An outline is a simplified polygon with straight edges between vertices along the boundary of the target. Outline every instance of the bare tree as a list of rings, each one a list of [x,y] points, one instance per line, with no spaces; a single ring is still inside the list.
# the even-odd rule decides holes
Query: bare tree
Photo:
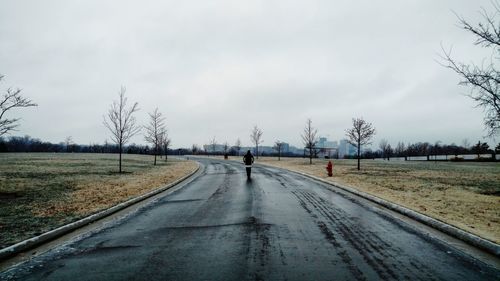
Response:
[[[463,147],[468,150],[469,148],[470,150],[471,143],[470,145],[470,141],[466,138],[462,140],[462,147]]]
[[[385,159],[389,160],[390,158],[390,154],[392,150],[392,149],[390,145],[386,139],[382,139],[379,143],[379,148],[381,149],[383,157],[383,159]]]
[[[171,143],[171,140],[168,135],[166,130],[162,133],[161,137],[161,141],[160,142],[163,147],[164,154],[165,158],[165,162],[167,162],[168,158],[168,149]]]
[[[441,142],[442,141],[436,141],[434,145],[431,148],[432,152],[434,156],[434,160],[437,161],[437,158],[438,154],[442,151]]]
[[[357,169],[360,170],[360,164],[361,146],[369,144],[371,139],[375,134],[375,129],[372,124],[367,122],[362,118],[352,118],[352,128],[346,130],[346,134],[349,143],[357,148]]]
[[[493,153],[492,157],[493,161],[497,161],[497,159],[496,155],[499,154],[500,154],[500,143],[498,143],[498,144],[495,148],[494,150],[493,148]]]
[[[237,156],[241,155],[240,154],[241,146],[241,140],[238,138],[235,143],[234,148],[235,148],[237,152]]]
[[[157,155],[160,154],[160,151],[163,144],[163,138],[166,137],[165,119],[162,115],[162,113],[158,111],[158,107],[151,113],[149,113],[150,121],[149,119],[149,124],[145,127],[146,131],[145,136],[145,140],[152,145],[153,152],[154,156],[154,165],[156,165]]]
[[[477,159],[480,160],[481,158],[481,154],[483,154],[488,153],[489,147],[489,146],[486,142],[482,143],[479,140],[478,143],[473,146],[472,149],[477,156]]]
[[[113,102],[108,112],[107,119],[105,115],[103,123],[108,128],[112,135],[112,140],[118,145],[119,151],[119,172],[122,173],[122,154],[124,145],[130,140],[130,138],[140,132],[141,127],[136,124],[136,120],[133,114],[139,110],[137,101],[129,108],[127,108],[127,99],[125,95],[126,88],[122,87],[119,93],[119,100]]]
[[[495,12],[489,13],[483,8],[481,13],[484,22],[477,25],[472,25],[462,17],[457,15],[460,27],[473,35],[477,39],[473,44],[492,49],[492,54],[488,62],[483,61],[481,65],[461,63],[455,60],[451,57],[451,51],[446,51],[443,47],[443,54],[444,66],[456,72],[461,78],[459,85],[470,87],[470,93],[467,95],[475,101],[477,107],[482,107],[485,113],[484,122],[488,137],[493,137],[500,133],[500,73],[497,68],[499,60],[500,48],[500,4],[496,1],[492,2]]]
[[[213,155],[215,155],[216,147],[217,145],[216,138],[215,136],[209,141],[210,147],[211,145]]]
[[[69,137],[66,137],[65,141],[64,141],[66,149],[66,152],[71,152],[71,146],[73,143],[73,141],[71,136],[67,136]]]
[[[317,131],[316,129],[312,127],[312,123],[311,119],[308,119],[302,135],[301,135],[305,148],[309,150],[309,154],[310,164],[312,164],[312,159],[315,154],[316,146],[318,140],[317,139]]]
[[[224,155],[227,155],[229,149],[229,145],[227,141],[223,144]]]
[[[0,137],[14,130],[19,126],[18,122],[21,118],[6,118],[5,115],[9,110],[16,108],[31,107],[38,105],[26,97],[21,96],[21,89],[12,90],[12,88],[8,88],[5,93],[0,99]],[[0,74],[0,81],[5,77]]]
[[[407,159],[405,144],[402,142],[398,142],[398,143],[395,149],[395,153],[396,153],[398,157],[400,157],[404,156],[406,161]]]
[[[193,144],[191,150],[193,154],[193,155],[197,155],[200,150],[200,149],[197,144]]]
[[[262,130],[257,127],[257,125],[255,125],[251,133],[250,138],[253,144],[255,145],[256,149],[256,156],[257,160],[259,157],[259,149],[258,151],[259,145],[264,141],[261,139],[263,134]]]
[[[278,139],[275,143],[274,149],[278,151],[278,161],[280,161],[282,146],[283,146],[283,142],[279,141]]]

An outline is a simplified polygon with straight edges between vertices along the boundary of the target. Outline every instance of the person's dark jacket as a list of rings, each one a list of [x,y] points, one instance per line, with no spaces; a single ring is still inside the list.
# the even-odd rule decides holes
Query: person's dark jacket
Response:
[[[243,158],[243,163],[244,161],[245,165],[252,165],[254,161],[254,158],[252,154],[251,153],[247,153]]]

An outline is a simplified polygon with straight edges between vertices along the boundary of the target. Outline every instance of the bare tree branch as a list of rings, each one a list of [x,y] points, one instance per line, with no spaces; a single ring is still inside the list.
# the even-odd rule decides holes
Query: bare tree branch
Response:
[[[250,138],[253,144],[255,144],[256,148],[256,157],[258,160],[259,156],[259,149],[258,151],[259,144],[263,142],[263,141],[261,138],[263,134],[262,130],[257,127],[257,125],[255,125],[251,133]]]
[[[471,33],[477,37],[475,44],[477,45],[481,45],[485,47],[489,47],[493,45],[500,46],[500,26],[495,22],[495,18],[499,12],[498,4],[493,4],[495,9],[494,13],[490,14],[483,7],[481,10],[481,15],[485,21],[485,23],[478,23],[477,26],[474,26],[467,21],[461,16],[455,13],[457,17],[459,22],[459,26],[463,29]]]
[[[346,130],[346,134],[349,143],[357,148],[357,156],[358,162],[357,169],[360,170],[360,164],[361,146],[366,145],[371,143],[370,141],[376,132],[374,128],[371,123],[366,122],[363,118],[352,118],[352,128]]]
[[[280,161],[282,146],[283,148],[283,142],[282,142],[278,140],[275,143],[274,149],[278,151],[278,161]]]
[[[239,137],[236,141],[234,146],[237,151],[238,156],[239,156],[241,148],[241,141]]]
[[[8,87],[5,94],[0,98],[0,137],[14,130],[19,126],[18,122],[21,118],[4,118],[5,114],[10,110],[15,108],[32,107],[38,105],[31,100],[20,95],[21,89],[14,90]],[[4,77],[4,75],[0,75],[0,82]]]
[[[136,124],[136,120],[133,114],[139,110],[137,101],[129,108],[127,108],[127,99],[125,96],[126,89],[122,86],[119,93],[119,100],[113,102],[108,111],[107,116],[104,116],[103,124],[110,132],[112,136],[112,140],[119,146],[119,172],[122,173],[122,155],[123,147],[130,139],[133,136],[140,132],[141,127]]]
[[[160,142],[163,147],[165,157],[165,161],[167,161],[168,157],[168,149],[171,143],[171,140],[168,135],[167,130],[164,130],[161,135],[161,138]],[[193,145],[193,149],[195,146],[196,145]]]
[[[148,125],[144,127],[146,131],[145,136],[145,140],[153,146],[154,160],[154,165],[156,165],[156,160],[161,148],[163,144],[163,138],[166,137],[166,130],[165,119],[162,115],[162,113],[158,111],[158,107],[151,113],[149,113],[150,120]]]
[[[489,63],[485,65],[484,63],[480,66],[472,63],[468,64],[458,62],[451,57],[451,50],[447,51],[442,47],[442,52],[441,59],[445,62],[440,64],[456,72],[462,79],[458,84],[469,87],[471,90],[468,96],[476,102],[476,107],[482,107],[485,113],[484,122],[488,136],[492,137],[500,133],[500,73],[496,67],[498,64],[498,56],[500,53],[500,21],[497,19],[500,14],[500,6],[498,2],[492,2],[494,9],[494,13],[489,13],[483,8],[481,14],[485,23],[479,23],[475,26],[471,24],[462,17],[456,14],[460,27],[473,34],[476,38],[475,45],[492,48],[494,53]]]
[[[209,142],[210,146],[212,147],[212,151],[213,155],[215,155],[216,147],[217,146],[216,137],[214,136]]]
[[[318,141],[317,138],[317,129],[313,128],[311,119],[308,119],[302,135],[301,135],[303,143],[305,147],[305,148],[309,150],[309,154],[310,164],[312,164],[312,160],[313,156],[315,153],[316,145]]]

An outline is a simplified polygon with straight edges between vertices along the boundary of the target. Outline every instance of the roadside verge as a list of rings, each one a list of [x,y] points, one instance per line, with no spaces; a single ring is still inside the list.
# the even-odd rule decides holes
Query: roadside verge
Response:
[[[194,170],[185,176],[173,182],[154,190],[139,196],[118,204],[114,206],[79,220],[65,225],[44,233],[38,236],[30,238],[0,250],[0,261],[49,241],[89,224],[108,216],[120,211],[126,208],[167,190],[183,182],[193,176],[200,168],[200,164],[196,162],[197,166]]]

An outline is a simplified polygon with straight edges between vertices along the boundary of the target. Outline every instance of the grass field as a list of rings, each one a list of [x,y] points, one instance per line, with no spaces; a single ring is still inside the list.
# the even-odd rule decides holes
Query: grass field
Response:
[[[177,160],[169,158],[166,164],[162,158],[157,166],[153,166],[153,156],[137,155],[124,155],[123,168],[126,173],[118,174],[118,156],[111,154],[99,154],[5,153],[0,155],[0,249],[7,246],[91,214],[157,188],[163,185],[174,181],[194,170],[197,166],[195,162]]]
[[[313,159],[313,165],[309,165],[309,160],[300,158],[282,158],[280,162],[275,158],[260,157],[256,162],[303,172],[335,182],[346,185],[407,207],[493,241],[500,244],[500,163],[483,163],[471,162],[457,163],[453,162],[399,161],[362,160],[361,171],[356,171],[356,160],[334,160],[333,177],[327,177],[326,168],[327,160]]]

